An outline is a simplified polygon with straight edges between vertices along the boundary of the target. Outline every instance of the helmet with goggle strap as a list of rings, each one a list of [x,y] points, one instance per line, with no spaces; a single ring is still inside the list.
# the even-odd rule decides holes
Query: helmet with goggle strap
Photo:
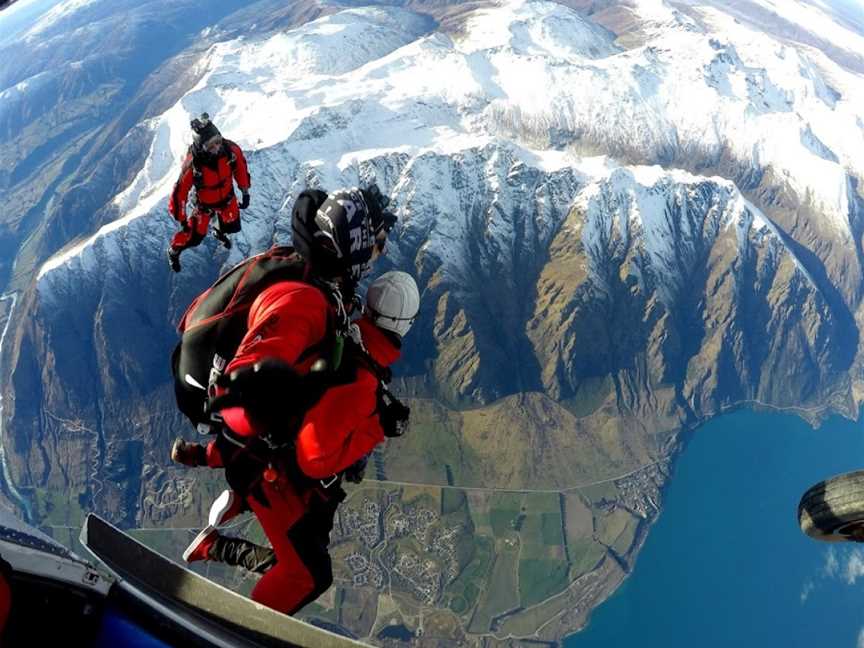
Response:
[[[342,275],[356,283],[370,271],[373,254],[379,238],[383,239],[397,221],[394,214],[384,211],[389,202],[375,184],[366,189],[351,188],[337,191],[329,195],[317,211],[314,219],[316,230],[313,234],[315,245],[320,251],[318,258],[332,274]]]
[[[190,125],[194,133],[193,138],[193,151],[197,154],[214,154],[218,152],[222,145],[222,137],[220,132],[216,126],[210,120],[208,113],[205,112],[190,122]]]
[[[416,319],[420,306],[419,292],[415,281],[408,273],[400,271],[390,271],[377,278],[370,286],[367,292],[367,311],[375,325],[379,328],[392,332],[402,337],[407,334]]]

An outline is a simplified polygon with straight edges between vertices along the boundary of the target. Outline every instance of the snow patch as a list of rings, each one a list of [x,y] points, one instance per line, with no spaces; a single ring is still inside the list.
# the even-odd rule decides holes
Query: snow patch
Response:
[[[799,0],[750,0],[756,4],[798,26],[807,33],[816,35],[835,45],[859,56],[864,52],[864,35],[851,30],[836,20],[832,14],[834,10],[830,7],[820,3],[806,2]]]
[[[631,0],[628,4],[632,5],[635,12],[642,18],[647,21],[658,23],[666,23],[675,21],[678,14],[663,0]]]
[[[550,60],[577,62],[584,59],[598,59],[614,55],[622,51],[614,42],[615,35],[586,20],[571,10],[554,3],[529,0],[511,0],[493,8],[477,10],[467,21],[465,36],[459,39],[457,46],[460,51],[467,54],[500,50],[508,51],[519,56],[540,57]]]

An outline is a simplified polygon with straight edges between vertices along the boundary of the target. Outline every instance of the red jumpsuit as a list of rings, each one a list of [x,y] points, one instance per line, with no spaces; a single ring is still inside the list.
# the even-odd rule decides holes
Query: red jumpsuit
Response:
[[[174,186],[169,201],[169,212],[184,228],[175,234],[170,246],[177,251],[198,245],[206,235],[212,215],[217,214],[220,229],[224,234],[237,233],[240,229],[239,208],[234,191],[234,181],[241,191],[248,191],[251,182],[245,157],[238,145],[231,141],[224,139],[222,150],[209,161],[195,164],[190,150],[182,166],[180,176]],[[193,215],[186,216],[186,202],[193,185],[197,189]]]
[[[247,502],[259,520],[276,554],[277,564],[260,579],[252,593],[253,600],[291,615],[324,592],[333,581],[327,546],[336,508],[345,495],[337,483],[328,488],[321,483],[303,490],[298,489],[288,475],[279,473],[274,481],[260,481],[266,503],[253,496],[247,496]],[[323,479],[337,474],[369,453],[384,437],[377,413],[378,379],[372,371],[360,364],[354,382],[329,388],[321,398],[305,415],[295,441],[297,465],[308,478]],[[294,366],[300,374],[306,373],[318,357],[315,353],[299,362],[304,352],[324,340],[332,308],[322,292],[311,285],[297,282],[281,282],[263,291],[250,308],[248,331],[226,373],[266,358],[277,358]],[[358,323],[368,352],[379,365],[386,367],[398,359],[400,353],[395,343],[365,318]],[[241,407],[222,410],[222,415],[228,427],[240,436],[256,435],[256,426]],[[215,445],[211,442],[207,449],[208,464],[215,468],[223,465]]]

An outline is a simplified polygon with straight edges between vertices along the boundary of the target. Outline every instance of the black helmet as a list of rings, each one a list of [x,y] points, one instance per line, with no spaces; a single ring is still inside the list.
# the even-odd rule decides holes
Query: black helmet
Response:
[[[315,272],[325,277],[343,277],[355,284],[369,272],[377,235],[390,231],[396,221],[396,216],[385,210],[389,202],[375,184],[366,189],[342,189],[329,195],[319,190],[304,190],[298,197],[292,211],[293,244],[296,251],[314,267]]]
[[[316,261],[335,274],[342,276],[356,283],[369,272],[375,243],[376,225],[362,191],[356,188],[339,190],[330,194],[317,211],[314,218],[316,229],[313,233]]]
[[[300,193],[295,202],[292,211],[292,244],[296,251],[308,262],[316,267],[316,271],[328,277],[339,273],[327,268],[321,268],[321,261],[317,257],[322,256],[315,253],[318,247],[315,237],[315,233],[318,229],[315,219],[318,207],[322,205],[327,198],[327,192],[315,189],[306,189]]]
[[[204,112],[200,117],[192,120],[190,125],[194,133],[192,149],[196,153],[208,153],[205,149],[206,144],[215,137],[221,138],[221,134],[217,127],[210,120],[208,113]]]

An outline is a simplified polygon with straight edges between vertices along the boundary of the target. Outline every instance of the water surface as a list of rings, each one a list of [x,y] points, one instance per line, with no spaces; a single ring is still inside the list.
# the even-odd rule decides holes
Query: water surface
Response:
[[[791,415],[762,413],[743,410],[715,419],[693,433],[676,466],[664,499],[662,516],[653,527],[631,575],[614,596],[594,611],[587,630],[566,639],[566,648],[608,648],[612,646],[714,647],[743,646],[864,646],[864,545],[830,545],[809,540],[798,529],[796,511],[801,494],[812,484],[837,473],[864,468],[864,427],[834,416],[816,430]]]

